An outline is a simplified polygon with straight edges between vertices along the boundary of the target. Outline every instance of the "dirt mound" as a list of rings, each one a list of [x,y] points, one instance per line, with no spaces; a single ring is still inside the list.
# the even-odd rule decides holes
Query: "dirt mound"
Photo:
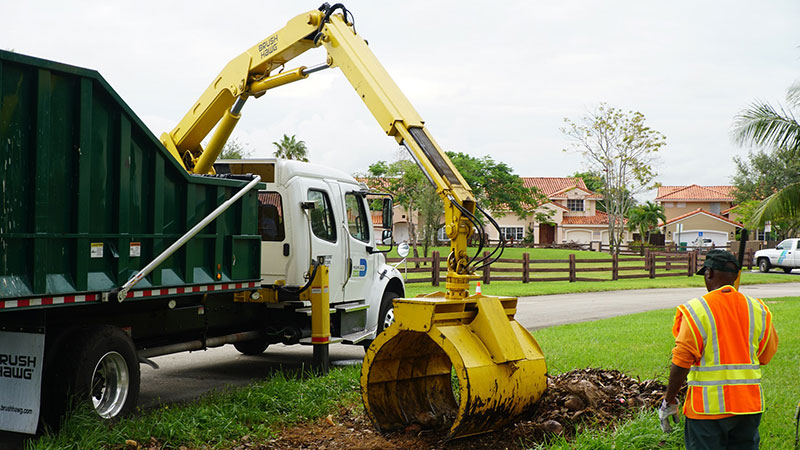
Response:
[[[655,408],[665,392],[665,386],[656,380],[639,381],[620,372],[597,369],[583,369],[569,372],[553,377],[548,377],[548,387],[543,396],[530,413],[517,423],[497,432],[447,442],[443,439],[446,433],[442,431],[423,430],[419,425],[410,425],[404,431],[384,434],[378,433],[360,410],[342,409],[338,414],[316,422],[286,429],[275,439],[269,442],[259,443],[242,442],[233,448],[237,450],[256,449],[292,450],[297,449],[337,450],[342,449],[379,450],[408,449],[414,450],[441,449],[467,450],[478,449],[522,449],[552,433],[570,436],[584,426],[605,427],[630,417],[641,408]]]

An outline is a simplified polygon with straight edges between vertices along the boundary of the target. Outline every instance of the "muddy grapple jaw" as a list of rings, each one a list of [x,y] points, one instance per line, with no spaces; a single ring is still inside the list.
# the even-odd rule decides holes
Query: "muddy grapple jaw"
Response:
[[[362,398],[368,415],[377,429],[383,431],[401,429],[411,424],[418,424],[427,428],[449,428],[448,439],[458,438],[497,430],[511,422],[539,399],[546,388],[546,365],[541,349],[531,334],[515,320],[517,299],[476,295],[457,301],[436,297],[394,300],[396,323],[379,335],[367,351],[361,373]]]

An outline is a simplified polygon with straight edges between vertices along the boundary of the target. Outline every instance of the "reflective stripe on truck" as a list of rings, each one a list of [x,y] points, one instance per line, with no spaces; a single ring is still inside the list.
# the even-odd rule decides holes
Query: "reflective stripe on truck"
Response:
[[[204,285],[153,289],[146,289],[128,292],[127,298],[141,298],[158,296],[188,294],[197,293],[235,290],[255,288],[257,283],[255,282],[248,282],[244,283],[228,283],[213,285]],[[34,298],[28,299],[6,300],[0,300],[0,310],[19,308],[94,302],[100,301],[102,295],[98,293],[93,294]]]

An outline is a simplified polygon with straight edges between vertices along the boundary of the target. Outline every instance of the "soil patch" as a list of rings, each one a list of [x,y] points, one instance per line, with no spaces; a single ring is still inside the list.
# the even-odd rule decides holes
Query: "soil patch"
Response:
[[[481,449],[505,449],[512,450],[528,448],[548,435],[556,434],[569,436],[586,427],[603,428],[632,417],[638,410],[655,408],[662,398],[666,387],[656,380],[641,381],[614,370],[581,369],[548,378],[548,388],[542,398],[528,414],[515,424],[492,433],[444,442],[445,431],[424,430],[418,425],[412,424],[402,431],[384,434],[378,433],[360,408],[342,409],[336,414],[312,423],[303,424],[283,430],[277,438],[268,442],[251,443],[245,435],[231,450],[283,450],[308,449],[331,450],[356,449],[360,450],[405,449],[415,450],[442,449],[464,450]]]

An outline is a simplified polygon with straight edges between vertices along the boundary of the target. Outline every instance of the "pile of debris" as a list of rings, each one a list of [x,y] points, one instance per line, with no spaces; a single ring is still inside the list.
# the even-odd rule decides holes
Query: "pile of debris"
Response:
[[[501,449],[523,449],[551,434],[572,436],[583,427],[603,428],[627,419],[643,408],[654,409],[660,402],[666,389],[663,384],[655,380],[640,381],[615,370],[606,370],[589,368],[569,372],[548,378],[548,387],[542,398],[525,418],[514,425],[493,433],[451,441],[444,441],[445,431],[426,431],[418,425],[410,425],[403,431],[385,434],[376,432],[367,418],[360,412],[349,409],[342,409],[337,416],[330,416],[313,424],[302,425],[284,430],[277,439],[252,447],[243,445],[242,449],[357,449],[367,450],[378,449],[452,449],[456,450]]]
[[[631,417],[640,409],[655,409],[660,404],[667,387],[656,380],[640,381],[618,371],[588,368],[575,370],[552,377],[548,377],[548,386],[541,400],[536,404],[529,420],[518,423],[517,427],[528,428],[529,433],[538,438],[548,433],[572,436],[581,423],[590,423],[594,427],[605,427]]]

